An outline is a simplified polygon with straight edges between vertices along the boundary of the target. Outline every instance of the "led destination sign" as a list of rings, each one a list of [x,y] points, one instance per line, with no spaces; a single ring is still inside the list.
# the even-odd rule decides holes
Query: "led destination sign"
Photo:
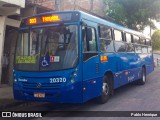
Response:
[[[26,23],[24,24],[28,25],[32,25],[45,24],[49,23],[62,22],[63,22],[78,21],[79,17],[79,14],[77,13],[61,13],[57,14],[47,14],[33,17],[29,18],[26,19]]]
[[[58,21],[62,20],[58,17],[60,16],[43,16],[42,18],[42,22],[45,23]]]

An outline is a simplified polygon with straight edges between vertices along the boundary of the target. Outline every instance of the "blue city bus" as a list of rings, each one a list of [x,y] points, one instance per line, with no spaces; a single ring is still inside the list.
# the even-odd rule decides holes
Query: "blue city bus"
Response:
[[[127,28],[111,22],[97,16],[80,11],[61,11],[57,12],[50,12],[34,15],[23,19],[20,27],[16,47],[13,75],[14,76],[13,85],[14,98],[17,100],[32,101],[43,101],[59,103],[82,103],[94,98],[95,98],[101,103],[107,102],[110,96],[113,95],[114,89],[134,81],[142,85],[146,83],[146,76],[154,70],[154,66],[151,42],[150,37],[143,35],[143,34]]]

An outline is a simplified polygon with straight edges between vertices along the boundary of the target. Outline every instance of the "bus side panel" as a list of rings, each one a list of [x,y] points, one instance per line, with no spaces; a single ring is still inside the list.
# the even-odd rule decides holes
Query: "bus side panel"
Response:
[[[95,56],[85,62],[83,64],[83,100],[84,102],[95,97],[99,96],[101,94],[102,88],[102,76],[100,76],[99,67],[99,56]]]
[[[119,82],[118,83],[118,87],[119,87],[128,83],[128,81],[127,77],[125,73],[128,69],[128,64],[129,66],[128,62],[129,63],[127,56],[127,54],[125,53],[116,53],[117,68],[116,76]]]
[[[113,74],[114,80],[114,87],[115,89],[118,85],[118,81],[119,83],[118,79],[115,79],[115,77],[114,73],[116,72],[117,66],[116,62],[115,53],[102,53],[99,55],[104,56],[108,56],[108,61],[104,62],[101,62],[100,65],[100,73],[102,76],[103,77],[107,72],[111,72]]]
[[[151,73],[153,70],[154,72],[154,64],[153,60],[154,62],[152,54],[148,54],[148,55],[145,60],[146,62],[146,73],[147,75]]]
[[[84,90],[83,91],[83,102],[85,102],[93,98],[100,96],[102,92],[102,82],[103,78],[101,77],[97,78],[95,78],[94,80],[94,78],[83,82],[83,88],[87,88]]]

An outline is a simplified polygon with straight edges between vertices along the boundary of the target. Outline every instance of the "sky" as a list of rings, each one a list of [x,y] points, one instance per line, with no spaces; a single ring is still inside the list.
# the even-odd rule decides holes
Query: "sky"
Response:
[[[145,28],[143,32],[145,34],[150,36],[150,27],[149,26]],[[160,29],[160,22],[158,22],[154,21],[155,25],[157,28],[158,29]],[[152,34],[153,34],[155,30],[151,30]]]

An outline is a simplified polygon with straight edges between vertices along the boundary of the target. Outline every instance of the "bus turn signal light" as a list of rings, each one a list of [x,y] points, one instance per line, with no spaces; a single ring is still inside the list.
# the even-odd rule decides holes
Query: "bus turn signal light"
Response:
[[[108,56],[100,56],[101,63],[102,62],[107,62],[108,60]]]

